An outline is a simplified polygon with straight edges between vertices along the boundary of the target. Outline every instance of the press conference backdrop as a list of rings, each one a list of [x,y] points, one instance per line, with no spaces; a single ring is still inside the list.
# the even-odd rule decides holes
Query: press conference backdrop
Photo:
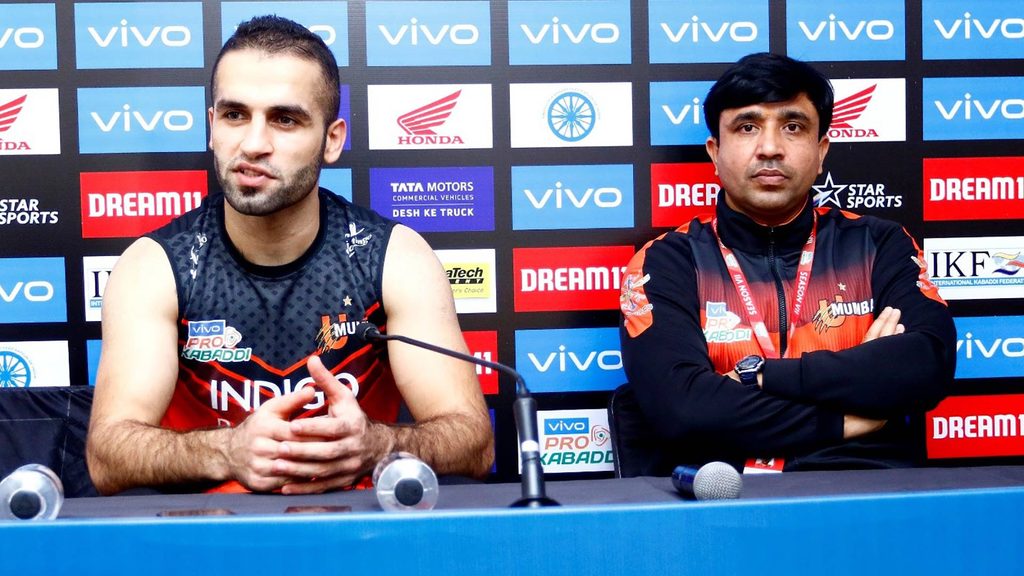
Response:
[[[325,39],[341,66],[343,114],[351,134],[340,161],[324,170],[322,186],[411,226],[428,238],[446,268],[468,344],[475,354],[517,366],[539,398],[545,471],[550,474],[608,473],[612,466],[605,405],[609,391],[624,380],[616,333],[620,272],[634,250],[651,238],[713,208],[720,188],[704,150],[703,97],[726,66],[749,52],[772,51],[811,61],[833,80],[837,100],[826,169],[813,188],[815,203],[900,220],[922,245],[930,273],[953,310],[959,335],[956,390],[925,421],[930,458],[974,461],[1024,455],[1024,68],[1024,2],[996,0],[584,1],[352,1],[270,2],[70,2],[0,3],[0,386],[63,386],[93,382],[100,351],[100,310],[105,282],[117,257],[134,238],[197,205],[217,185],[206,148],[209,71],[217,51],[238,21],[271,12],[298,20]],[[518,475],[511,387],[487,371],[480,374],[497,435],[496,479]],[[424,114],[450,108],[440,126],[423,125]],[[243,383],[221,384],[244,397]]]

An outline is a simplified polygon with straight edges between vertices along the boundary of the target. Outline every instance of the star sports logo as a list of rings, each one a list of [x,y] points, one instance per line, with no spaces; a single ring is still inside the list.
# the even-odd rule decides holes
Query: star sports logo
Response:
[[[903,195],[899,193],[893,193],[888,190],[885,183],[880,182],[866,183],[838,183],[829,170],[823,183],[811,186],[814,192],[813,199],[815,207],[827,207],[831,205],[840,209],[859,210],[881,208],[899,208],[903,206]]]
[[[433,128],[443,125],[451,114],[457,103],[462,91],[458,90],[451,94],[400,116],[397,120],[398,124],[406,134],[412,137],[421,137],[424,143],[462,143],[462,139],[457,136],[438,136]],[[400,137],[399,144],[404,143]],[[448,142],[441,142],[447,138]],[[413,143],[410,138],[409,142]]]

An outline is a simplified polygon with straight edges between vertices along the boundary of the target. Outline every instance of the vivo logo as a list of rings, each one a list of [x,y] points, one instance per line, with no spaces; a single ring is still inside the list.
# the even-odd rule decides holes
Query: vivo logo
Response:
[[[12,303],[21,295],[27,302],[48,302],[52,300],[54,295],[54,287],[50,282],[40,281],[35,281],[25,282],[19,281],[9,288],[0,284],[0,299],[8,303]]]
[[[1024,99],[1017,98],[1007,99],[997,99],[987,102],[976,99],[969,93],[965,93],[963,99],[955,100],[949,108],[941,101],[935,99],[934,104],[941,116],[947,120],[952,120],[959,116],[966,120],[970,120],[979,117],[986,120],[990,120],[997,115],[1007,119],[1016,120],[1024,118]]]
[[[973,18],[969,12],[965,12],[964,17],[953,20],[948,27],[938,19],[932,21],[942,37],[947,40],[951,40],[955,37],[971,40],[973,31],[985,39],[992,39],[997,33],[1007,39],[1019,39],[1024,38],[1024,18],[991,19],[987,25],[979,19]]]
[[[830,42],[842,39],[856,40],[863,34],[871,40],[881,41],[893,39],[896,29],[893,23],[888,20],[864,20],[848,23],[846,21],[837,19],[834,14],[830,14],[828,21],[822,21],[813,26],[813,31],[806,21],[800,21],[798,25],[808,39],[812,41],[817,41],[824,35]]]
[[[469,24],[459,24],[453,25],[445,24],[433,31],[427,25],[419,24],[417,18],[411,18],[408,25],[401,25],[395,32],[391,32],[385,24],[377,27],[391,46],[398,46],[408,34],[408,42],[413,45],[420,45],[421,39],[435,46],[440,45],[443,41],[447,40],[453,44],[465,46],[477,43],[480,37],[480,31],[476,26]]]
[[[20,28],[6,28],[0,35],[0,49],[4,48],[13,41],[13,45],[19,48],[28,49],[33,49],[41,47],[45,42],[45,34],[40,28],[34,27],[22,27]]]
[[[971,332],[965,333],[965,339],[957,341],[957,351],[964,353],[966,358],[973,359],[977,353],[980,357],[989,359],[1001,356],[1008,358],[1024,358],[1024,338],[1017,337],[1011,338],[996,338],[987,344],[979,338],[974,338]]]
[[[150,47],[158,40],[163,45],[169,47],[185,47],[191,43],[192,37],[190,29],[184,26],[154,26],[149,28],[148,32],[128,23],[127,19],[122,19],[119,26],[112,27],[106,32],[102,33],[92,26],[87,28],[88,32],[100,47],[106,48],[116,41],[118,46],[127,47],[135,43],[143,47]]]
[[[152,132],[160,127],[172,132],[184,132],[190,130],[195,123],[192,114],[185,110],[157,111],[151,114],[146,114],[132,109],[129,104],[124,104],[121,111],[115,112],[105,121],[97,112],[91,112],[90,116],[102,132],[108,133],[118,126],[125,132],[130,132],[134,129],[140,129],[146,132]]]
[[[687,38],[696,44],[704,40],[709,40],[714,43],[720,42],[727,35],[733,42],[754,42],[758,36],[758,26],[752,21],[723,22],[717,27],[701,21],[697,15],[691,17],[691,22],[685,22],[676,29],[672,29],[667,22],[663,22],[659,25],[671,43],[677,44]]]
[[[587,40],[597,44],[613,44],[618,41],[621,35],[619,27],[615,24],[606,22],[593,24],[585,23],[574,30],[569,24],[561,23],[558,17],[552,17],[551,23],[540,26],[536,31],[526,24],[519,25],[531,44],[542,44],[550,32],[550,43],[559,44],[564,40],[574,44],[580,44]]]
[[[702,121],[700,99],[694,96],[691,104],[684,105],[677,114],[669,105],[662,105],[662,109],[672,124],[677,126],[682,124],[684,121],[692,123],[694,125],[700,125]]]
[[[555,208],[561,209],[567,200],[572,206],[582,209],[592,201],[593,205],[599,208],[616,208],[622,204],[623,195],[620,189],[611,187],[590,188],[578,193],[569,188],[564,188],[561,182],[555,182],[555,188],[547,188],[538,198],[531,189],[524,189],[524,193],[533,207],[539,210],[545,208],[553,200]]]
[[[574,434],[584,434],[589,433],[590,427],[588,418],[558,418],[545,420],[545,424],[544,428],[546,434],[563,434],[567,433]]]
[[[585,372],[593,366],[600,370],[613,371],[622,369],[622,359],[620,350],[605,350],[599,351],[593,350],[587,353],[578,354],[573,351],[567,351],[566,345],[559,345],[557,351],[539,356],[531,352],[526,355],[535,369],[544,374],[553,368],[559,372],[566,372],[573,368],[580,372]]]

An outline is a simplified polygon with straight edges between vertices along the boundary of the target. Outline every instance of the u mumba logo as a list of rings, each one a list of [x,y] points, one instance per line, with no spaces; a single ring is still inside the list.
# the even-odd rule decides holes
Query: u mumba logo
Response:
[[[587,137],[593,130],[596,116],[594,106],[590,99],[578,92],[570,91],[558,95],[549,106],[547,112],[547,118],[549,127],[554,134],[563,141],[572,142],[577,142]]]
[[[25,388],[30,386],[32,378],[32,373],[31,368],[26,358],[12,351],[6,350],[0,352],[0,388]]]

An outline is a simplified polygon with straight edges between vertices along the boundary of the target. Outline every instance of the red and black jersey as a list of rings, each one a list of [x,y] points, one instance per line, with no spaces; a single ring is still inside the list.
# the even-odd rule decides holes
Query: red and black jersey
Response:
[[[230,242],[224,228],[224,195],[211,196],[202,206],[149,235],[163,246],[175,274],[179,308],[179,364],[177,385],[161,425],[180,430],[238,425],[265,401],[313,384],[305,363],[310,355],[318,354],[329,371],[354,392],[362,410],[372,419],[391,423],[396,420],[401,399],[389,370],[385,345],[362,342],[350,335],[356,323],[365,319],[378,326],[387,324],[380,298],[383,261],[394,222],[328,192],[320,190],[320,225],[317,237],[306,253],[293,263],[276,267],[257,266],[247,262]],[[318,391],[314,400],[297,418],[327,413],[323,393]]]
[[[624,368],[645,411],[664,437],[677,442],[681,454],[694,462],[711,459],[741,461],[749,457],[787,456],[787,468],[854,467],[909,464],[921,456],[910,438],[918,434],[907,415],[919,416],[946,395],[954,374],[955,332],[947,307],[928,278],[920,248],[897,223],[833,209],[813,209],[810,203],[792,223],[771,228],[760,225],[721,202],[714,215],[698,218],[648,243],[632,258],[623,281],[621,308],[623,314],[622,345]],[[779,358],[766,360],[762,388],[746,386],[724,376],[746,354],[765,355],[726,265],[712,221],[716,216],[719,238],[735,256]],[[906,333],[860,345],[876,314],[889,305],[901,310]],[[790,318],[800,258],[812,229],[816,230],[814,256],[799,318]],[[847,413],[889,421],[877,434],[849,442],[843,442],[843,416]]]

